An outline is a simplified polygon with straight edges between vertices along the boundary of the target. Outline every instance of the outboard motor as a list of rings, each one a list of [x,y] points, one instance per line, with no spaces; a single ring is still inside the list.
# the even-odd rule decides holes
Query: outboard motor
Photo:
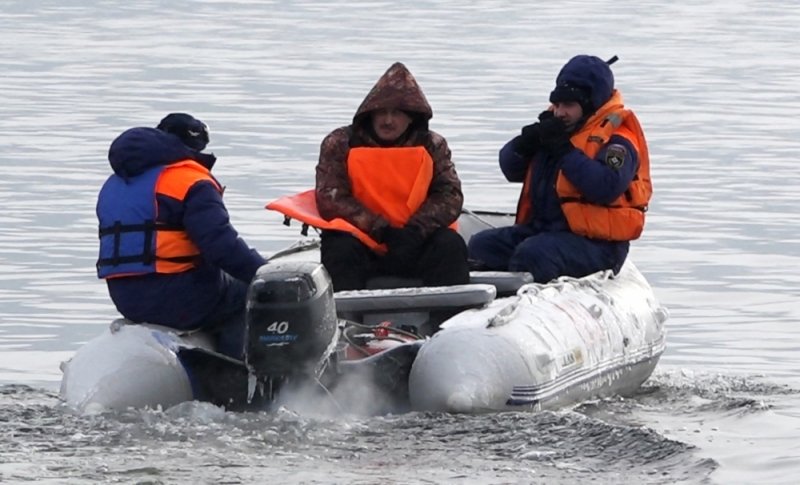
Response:
[[[278,381],[300,375],[317,377],[335,347],[339,332],[331,279],[324,267],[318,263],[306,261],[281,261],[268,263],[259,269],[249,288],[246,314],[247,336],[245,348],[245,361],[250,371],[260,380]]]

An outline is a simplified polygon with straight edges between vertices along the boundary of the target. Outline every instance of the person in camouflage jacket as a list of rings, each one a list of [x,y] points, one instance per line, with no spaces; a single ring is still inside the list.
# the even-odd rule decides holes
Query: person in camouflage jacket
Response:
[[[316,203],[320,215],[327,220],[338,218],[344,219],[377,242],[385,245],[385,253],[373,249],[349,233],[325,229],[321,235],[322,262],[330,274],[336,291],[366,288],[369,277],[387,275],[415,278],[427,286],[463,284],[469,281],[466,245],[460,235],[450,227],[458,218],[464,202],[460,184],[446,139],[428,128],[432,109],[412,74],[403,64],[398,62],[392,65],[380,78],[358,108],[350,125],[338,128],[323,139],[316,171]],[[432,174],[424,199],[403,224],[392,223],[386,214],[355,195],[352,176],[353,152],[360,148],[395,148],[400,147],[423,147],[432,160]],[[392,184],[389,172],[376,171],[383,184]]]

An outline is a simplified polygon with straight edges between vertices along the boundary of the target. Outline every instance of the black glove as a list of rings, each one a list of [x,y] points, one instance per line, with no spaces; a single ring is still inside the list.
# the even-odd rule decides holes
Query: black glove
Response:
[[[538,120],[541,122],[554,118],[555,116],[554,112],[551,110],[546,110],[541,112],[538,116]]]
[[[521,129],[521,134],[513,139],[514,152],[527,158],[534,155],[541,147],[540,138],[541,140],[540,127],[540,122],[536,122],[525,126]],[[552,111],[547,110],[541,113],[538,118],[541,121],[549,117],[554,116]]]
[[[424,239],[420,231],[415,226],[408,226],[401,228],[390,227],[384,228],[382,241],[387,245],[387,252],[386,257],[394,268],[401,273],[405,272],[414,267],[417,260],[419,258]]]
[[[533,156],[540,149],[540,142],[539,123],[538,122],[524,126],[521,130],[521,134],[513,139],[513,146],[516,153],[526,158]]]
[[[561,119],[556,117],[552,113],[541,121],[539,130],[540,134],[540,142],[542,151],[554,159],[560,159],[575,148],[570,141],[571,134],[568,133],[566,124]],[[540,118],[545,114],[543,112]]]

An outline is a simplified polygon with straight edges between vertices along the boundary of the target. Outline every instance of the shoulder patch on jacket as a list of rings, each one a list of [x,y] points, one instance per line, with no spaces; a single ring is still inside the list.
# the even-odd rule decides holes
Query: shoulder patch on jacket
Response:
[[[627,150],[625,146],[620,144],[612,144],[608,146],[605,156],[605,162],[611,169],[617,170],[621,168],[624,164],[627,153]]]

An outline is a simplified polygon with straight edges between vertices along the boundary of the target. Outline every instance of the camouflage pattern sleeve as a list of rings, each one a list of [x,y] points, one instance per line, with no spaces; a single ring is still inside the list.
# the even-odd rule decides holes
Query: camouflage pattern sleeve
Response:
[[[433,178],[426,201],[412,217],[407,224],[419,227],[426,236],[432,233],[435,229],[448,226],[458,218],[463,205],[463,195],[461,189],[461,183],[451,158],[451,152],[445,139],[437,133],[430,131],[430,142],[426,145],[434,161],[434,171]]]
[[[347,170],[346,162],[349,151],[349,131],[344,128],[339,128],[328,135],[321,144],[319,160],[316,169],[316,200],[319,212],[322,217],[328,220],[339,217],[348,221],[375,239],[379,241],[382,230],[389,224],[386,220],[368,209],[352,195],[352,189]]]

